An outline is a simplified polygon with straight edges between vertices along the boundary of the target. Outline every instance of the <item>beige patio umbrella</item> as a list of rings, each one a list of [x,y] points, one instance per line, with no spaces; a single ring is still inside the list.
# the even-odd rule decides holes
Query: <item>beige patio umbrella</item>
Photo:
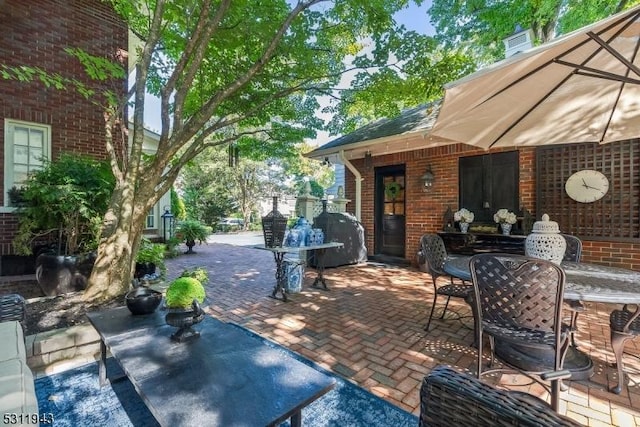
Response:
[[[640,31],[640,7],[636,7],[575,31],[553,41],[514,56],[447,85],[442,108],[431,133],[438,136],[485,148],[509,146],[528,146],[577,142],[596,142],[603,143],[640,137],[640,57],[639,51]]]

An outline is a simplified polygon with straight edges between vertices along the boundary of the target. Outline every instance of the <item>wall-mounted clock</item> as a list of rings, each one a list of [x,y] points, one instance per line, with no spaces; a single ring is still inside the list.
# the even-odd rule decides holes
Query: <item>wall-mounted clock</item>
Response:
[[[605,196],[609,189],[609,181],[605,175],[598,171],[585,169],[572,174],[567,180],[565,184],[565,190],[569,197],[578,202],[583,203],[590,203],[598,200]]]

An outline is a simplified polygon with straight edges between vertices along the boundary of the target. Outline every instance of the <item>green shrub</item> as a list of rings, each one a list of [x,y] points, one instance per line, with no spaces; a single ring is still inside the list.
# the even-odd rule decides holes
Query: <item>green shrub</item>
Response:
[[[59,255],[86,253],[97,249],[103,217],[107,210],[115,182],[109,163],[74,153],[62,153],[58,159],[45,163],[42,169],[32,172],[20,188],[21,206],[16,213],[18,220],[18,229],[13,243],[17,254],[28,255],[32,252],[32,242],[49,237],[57,243]]]
[[[181,277],[174,280],[167,289],[165,297],[167,308],[190,308],[195,298],[199,303],[203,303],[206,296],[204,287],[200,281],[192,277]]]
[[[150,263],[156,265],[159,269],[163,278],[166,274],[166,266],[164,261],[165,255],[165,244],[161,243],[153,243],[147,237],[142,237],[140,247],[136,255],[136,262],[142,264]]]
[[[188,242],[190,241],[194,242],[199,241],[200,243],[205,242],[207,238],[212,232],[212,228],[203,224],[199,221],[195,220],[186,220],[178,223],[177,227],[175,231],[175,236],[182,241]]]
[[[206,285],[209,280],[209,274],[207,270],[202,267],[198,267],[191,269],[187,269],[183,271],[180,277],[189,277],[197,279],[202,285]]]

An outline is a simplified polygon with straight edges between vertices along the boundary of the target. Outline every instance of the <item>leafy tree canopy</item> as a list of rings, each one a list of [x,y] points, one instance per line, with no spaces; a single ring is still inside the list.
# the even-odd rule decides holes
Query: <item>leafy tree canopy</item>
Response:
[[[473,54],[479,64],[488,64],[504,57],[504,46],[502,39],[514,33],[517,24],[524,29],[531,28],[538,44],[546,42],[553,38],[592,23],[637,4],[637,0],[477,0],[470,1],[454,0],[434,0],[429,12],[433,24],[436,30],[436,39],[447,49],[463,47]]]

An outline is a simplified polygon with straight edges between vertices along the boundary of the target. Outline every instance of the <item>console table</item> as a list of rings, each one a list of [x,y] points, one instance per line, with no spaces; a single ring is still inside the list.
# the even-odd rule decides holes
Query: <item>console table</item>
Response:
[[[470,232],[466,233],[458,232],[438,232],[444,242],[448,254],[471,255],[478,253],[485,253],[489,252],[500,253],[507,253],[525,255],[525,244],[526,236],[522,235],[505,235],[497,233],[478,233]]]
[[[344,244],[340,242],[329,242],[327,243],[296,247],[290,246],[274,247],[254,246],[255,249],[267,250],[273,252],[276,265],[276,284],[271,295],[272,298],[277,298],[277,293],[281,293],[283,301],[287,302],[287,296],[285,288],[286,274],[284,267],[284,255],[287,253],[293,253],[303,251],[315,251],[317,258],[317,262],[316,266],[317,274],[312,286],[316,287],[321,284],[325,290],[328,290],[324,276],[324,259],[327,249],[344,247]]]
[[[301,410],[334,387],[334,379],[294,358],[285,351],[269,344],[237,327],[208,316],[196,326],[200,331],[200,337],[187,343],[177,343],[169,338],[175,329],[164,322],[165,311],[159,310],[150,315],[134,316],[124,307],[86,314],[101,338],[101,355],[99,371],[102,385],[106,379],[106,351],[110,351],[158,422],[163,426],[275,426],[291,417],[291,426],[301,426]]]

